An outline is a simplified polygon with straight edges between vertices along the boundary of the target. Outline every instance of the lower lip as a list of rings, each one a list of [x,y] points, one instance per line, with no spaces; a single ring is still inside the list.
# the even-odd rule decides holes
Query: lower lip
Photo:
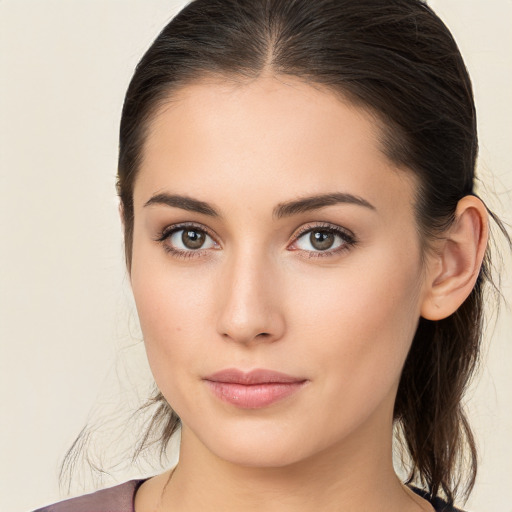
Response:
[[[214,394],[223,401],[244,409],[255,409],[265,407],[270,405],[294,394],[306,383],[302,381],[287,383],[266,383],[249,385],[212,381],[205,380]]]

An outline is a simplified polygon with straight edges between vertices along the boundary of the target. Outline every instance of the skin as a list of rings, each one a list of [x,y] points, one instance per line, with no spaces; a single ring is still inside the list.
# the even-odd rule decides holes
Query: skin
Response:
[[[370,114],[332,94],[289,77],[263,76],[252,82],[202,81],[184,87],[163,106],[152,121],[134,191],[135,217],[131,282],[152,372],[158,387],[183,421],[179,463],[170,480],[170,471],[147,481],[136,494],[135,511],[339,511],[343,510],[406,511],[433,510],[431,505],[401,484],[392,467],[392,413],[400,374],[421,314],[429,319],[445,318],[461,304],[474,286],[487,240],[487,216],[483,204],[473,196],[461,200],[453,228],[422,264],[419,238],[413,212],[416,183],[409,171],[397,168],[381,151],[379,124]],[[306,379],[306,384],[295,394],[261,409],[242,409],[217,399],[202,379],[219,370],[232,367],[246,370],[268,368]],[[313,194],[349,193],[373,205],[340,203],[280,218],[272,216],[275,206]],[[200,250],[180,245],[181,235],[157,241],[163,230],[177,223],[191,223],[208,234]],[[160,194],[179,194],[208,203],[220,213],[217,217],[148,201]],[[319,250],[300,229],[312,227],[325,234],[325,224],[351,232],[354,245],[336,234],[333,246],[344,250]],[[191,258],[178,258],[168,247],[194,252]]]

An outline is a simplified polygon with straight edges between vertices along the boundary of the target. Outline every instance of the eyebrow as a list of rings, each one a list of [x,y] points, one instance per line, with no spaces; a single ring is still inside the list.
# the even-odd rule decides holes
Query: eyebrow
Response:
[[[351,204],[361,206],[376,211],[376,208],[370,203],[364,199],[351,194],[341,193],[332,193],[316,195],[297,199],[278,204],[273,212],[273,217],[279,219],[283,217],[287,217],[337,204]]]
[[[205,202],[185,196],[181,195],[163,193],[159,193],[151,197],[144,205],[144,207],[155,205],[164,205],[183,209],[189,211],[195,212],[214,217],[222,217],[209,203]]]
[[[348,193],[327,193],[297,199],[278,204],[273,211],[273,218],[278,219],[291,216],[337,204],[351,204],[361,206],[371,210],[376,211],[375,207],[365,199]],[[213,217],[222,218],[221,214],[209,203],[186,196],[174,194],[160,193],[151,197],[144,205],[144,207],[155,205],[164,205],[198,213]]]

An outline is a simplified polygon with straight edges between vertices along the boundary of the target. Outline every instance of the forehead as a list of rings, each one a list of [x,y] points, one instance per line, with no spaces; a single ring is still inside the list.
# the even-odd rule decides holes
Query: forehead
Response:
[[[367,110],[356,106],[341,96],[319,86],[313,86],[291,77],[263,77],[245,83],[217,80],[204,80],[184,86],[161,105],[149,126],[139,175],[135,187],[135,202],[140,204],[154,194],[169,188],[173,192],[188,193],[207,201],[217,192],[220,200],[247,202],[252,197],[273,199],[277,202],[308,193],[322,193],[336,191],[358,194],[375,204],[386,200],[405,199],[411,202],[414,186],[412,173],[399,170],[383,153],[380,142],[382,123]]]

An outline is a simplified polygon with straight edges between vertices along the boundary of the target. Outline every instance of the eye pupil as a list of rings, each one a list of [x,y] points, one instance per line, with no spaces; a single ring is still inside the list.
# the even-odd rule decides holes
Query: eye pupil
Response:
[[[184,230],[182,236],[182,241],[185,246],[190,249],[196,249],[200,248],[203,244],[205,239],[205,234],[199,231],[195,230]]]
[[[335,237],[333,233],[326,231],[312,231],[310,235],[310,241],[312,246],[319,250],[324,250],[328,249],[333,245]]]

